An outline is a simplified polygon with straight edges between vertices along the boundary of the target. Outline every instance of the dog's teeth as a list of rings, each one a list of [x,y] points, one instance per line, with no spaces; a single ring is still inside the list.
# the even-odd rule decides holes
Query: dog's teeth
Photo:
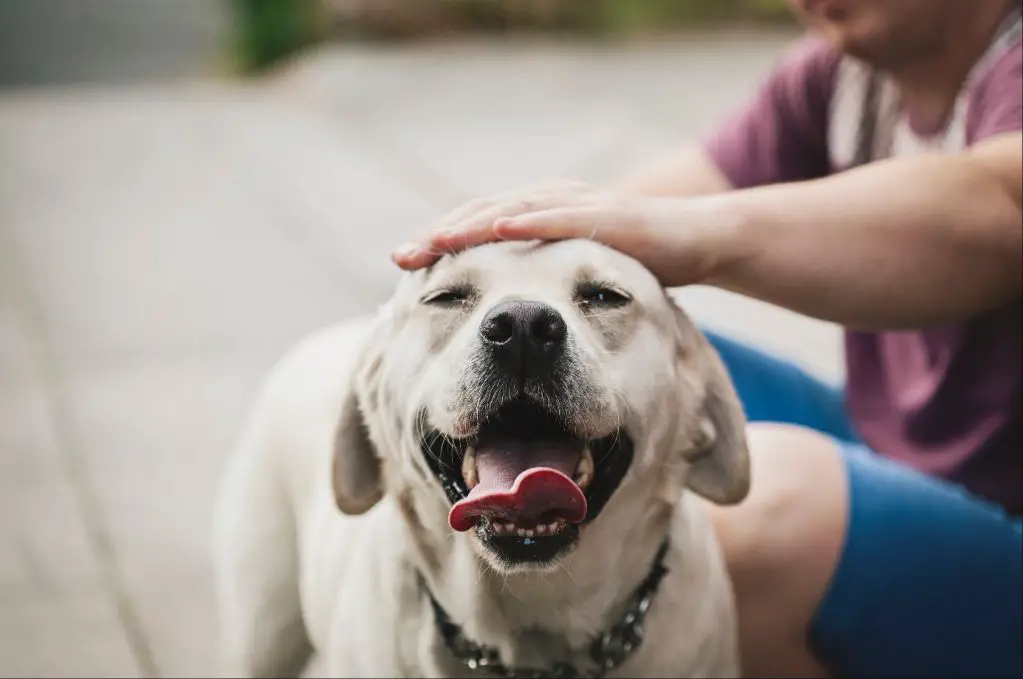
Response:
[[[592,454],[588,446],[586,446],[583,451],[575,471],[574,480],[581,489],[585,489],[592,480],[594,471],[594,462]]]
[[[478,478],[476,460],[476,452],[474,446],[468,445],[464,454],[462,466],[462,475],[468,489],[474,488],[478,483]]]
[[[535,529],[536,533],[541,535],[546,533],[548,529],[548,526],[544,524],[539,524],[541,525],[537,525]]]

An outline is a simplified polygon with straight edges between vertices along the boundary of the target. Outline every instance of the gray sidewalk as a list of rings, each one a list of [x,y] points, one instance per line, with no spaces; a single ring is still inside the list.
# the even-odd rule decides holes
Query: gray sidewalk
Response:
[[[0,676],[199,676],[213,670],[214,622],[208,553],[211,510],[222,465],[260,377],[289,343],[322,324],[371,309],[386,297],[397,274],[386,259],[389,248],[467,197],[558,174],[603,181],[705,129],[750,92],[788,36],[735,33],[611,50],[582,45],[462,43],[380,51],[340,47],[309,55],[269,82],[245,85],[199,81],[157,86],[0,92],[0,583]],[[720,292],[693,288],[683,296],[696,318],[793,357],[829,379],[841,375],[835,328]]]

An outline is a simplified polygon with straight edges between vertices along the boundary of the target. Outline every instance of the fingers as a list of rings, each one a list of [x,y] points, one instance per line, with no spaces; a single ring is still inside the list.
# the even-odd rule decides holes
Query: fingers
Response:
[[[516,200],[524,200],[531,197],[535,198],[555,193],[577,193],[589,188],[585,185],[575,181],[560,179],[549,179],[526,187],[522,187],[469,201],[447,214],[438,222],[432,226],[429,232],[434,233],[460,230],[465,222],[481,215],[486,212],[493,212],[495,207],[513,205]]]
[[[452,253],[502,238],[494,231],[494,225],[499,219],[541,212],[555,207],[578,205],[585,202],[592,189],[577,182],[555,181],[544,183],[532,189],[509,192],[485,199],[474,200],[448,214],[426,236],[402,245],[392,253],[392,260],[403,269],[414,269],[428,266],[447,253]]]
[[[400,246],[391,254],[391,258],[394,263],[402,269],[411,271],[429,266],[438,260],[443,254],[429,249],[416,242],[409,242]]]
[[[498,203],[483,211],[464,220],[448,229],[436,231],[427,238],[427,245],[435,249],[454,252],[499,239],[494,229],[495,223],[502,219],[531,214],[560,206],[571,206],[580,204],[586,197],[578,194],[568,194],[559,191],[514,198]]]
[[[502,211],[490,209],[467,224],[462,224],[458,228],[433,232],[416,241],[411,241],[400,246],[392,253],[392,260],[400,267],[407,270],[412,270],[429,266],[446,254],[451,254],[478,245],[498,239],[492,228],[494,220],[501,216]]]
[[[602,240],[608,225],[607,212],[603,207],[594,205],[584,205],[546,209],[512,217],[502,217],[494,223],[493,230],[497,237],[506,240],[559,240],[573,238],[586,238]]]

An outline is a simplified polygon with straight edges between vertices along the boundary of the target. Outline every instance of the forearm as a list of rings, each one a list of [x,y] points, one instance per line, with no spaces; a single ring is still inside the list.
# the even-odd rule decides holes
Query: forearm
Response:
[[[1021,223],[1019,175],[1006,164],[1005,154],[994,164],[974,153],[957,156],[926,156],[882,162],[821,180],[753,189],[700,200],[719,211],[725,221],[721,233],[728,242],[716,246],[729,253],[707,282],[822,319],[861,329],[887,329],[921,327],[962,319],[1002,304],[1021,293],[1023,233]]]

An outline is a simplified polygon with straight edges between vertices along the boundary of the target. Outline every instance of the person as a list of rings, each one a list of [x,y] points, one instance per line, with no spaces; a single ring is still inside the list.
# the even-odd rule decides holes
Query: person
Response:
[[[428,266],[443,254],[499,239],[595,238],[642,261],[667,286],[711,284],[845,326],[846,379],[841,392],[819,382],[794,365],[708,331],[735,383],[748,416],[753,485],[749,498],[732,508],[710,507],[735,587],[744,667],[752,676],[1023,676],[1023,398],[1021,394],[1021,295],[1023,291],[1023,120],[1019,0],[790,0],[808,34],[783,55],[755,97],[702,143],[688,147],[610,189],[571,182],[546,183],[472,201],[450,213],[419,240],[397,248],[392,259],[405,270]]]

